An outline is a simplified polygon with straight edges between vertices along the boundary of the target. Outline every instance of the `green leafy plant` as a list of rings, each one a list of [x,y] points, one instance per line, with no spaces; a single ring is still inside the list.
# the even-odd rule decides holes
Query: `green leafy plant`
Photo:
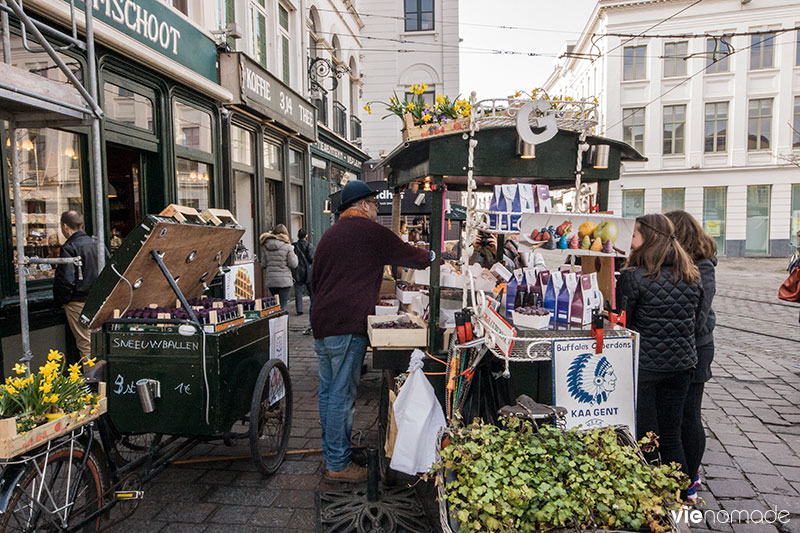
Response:
[[[504,417],[501,427],[477,422],[454,430],[449,437],[449,444],[441,451],[441,464],[433,466],[448,471],[448,481],[445,487],[445,498],[458,519],[461,531],[545,531],[562,528],[577,529],[603,528],[637,530],[645,528],[659,533],[668,529],[666,518],[669,509],[680,509],[679,489],[688,485],[688,480],[676,465],[652,466],[644,463],[636,448],[622,443],[614,428],[563,431],[552,426],[542,426],[537,433],[528,421]]]

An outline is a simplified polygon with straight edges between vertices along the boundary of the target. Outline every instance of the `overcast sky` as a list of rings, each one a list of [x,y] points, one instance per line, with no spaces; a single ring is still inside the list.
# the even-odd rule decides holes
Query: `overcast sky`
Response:
[[[529,91],[542,85],[552,70],[554,58],[566,40],[576,40],[587,21],[597,0],[459,0],[459,9],[461,45],[460,84],[461,94],[466,97],[473,90],[477,92],[478,98],[505,97],[517,90]],[[494,49],[547,54],[547,57],[530,57],[523,55],[492,54],[484,52],[474,53],[475,49],[488,50]],[[534,28],[536,31],[504,29],[485,26],[506,26]]]

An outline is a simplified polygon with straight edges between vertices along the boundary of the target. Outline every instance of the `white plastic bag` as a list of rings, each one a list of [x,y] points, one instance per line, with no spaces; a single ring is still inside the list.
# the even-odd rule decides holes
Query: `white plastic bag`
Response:
[[[434,461],[438,433],[446,424],[444,413],[431,385],[422,370],[424,353],[415,349],[411,356],[409,367],[409,376],[401,388],[393,407],[397,433],[390,467],[397,471],[412,475],[429,471]]]

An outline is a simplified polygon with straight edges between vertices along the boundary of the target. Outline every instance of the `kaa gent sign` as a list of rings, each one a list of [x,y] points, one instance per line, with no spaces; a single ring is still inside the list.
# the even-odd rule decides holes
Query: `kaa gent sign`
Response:
[[[234,94],[234,104],[242,104],[275,121],[279,124],[296,132],[308,141],[317,141],[315,108],[298,93],[286,85],[258,64],[240,52],[229,52],[219,54],[220,66],[220,77],[222,85]]]
[[[168,58],[177,62],[208,79],[216,83],[217,79],[216,66],[216,45],[209,37],[159,1],[145,0],[93,0],[93,15],[96,19],[121,32]],[[84,0],[75,0],[76,7],[83,10],[85,6]]]

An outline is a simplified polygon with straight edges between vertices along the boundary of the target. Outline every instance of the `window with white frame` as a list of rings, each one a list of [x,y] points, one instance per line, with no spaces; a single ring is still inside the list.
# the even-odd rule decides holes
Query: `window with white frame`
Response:
[[[637,189],[635,190],[623,190],[622,193],[623,198],[622,215],[625,218],[635,218],[644,215],[644,201],[645,191],[642,189]]]
[[[663,115],[663,155],[684,154],[685,123],[686,115],[686,105],[671,105],[664,106]]]
[[[681,41],[679,42],[669,42],[665,44],[664,71],[664,77],[677,77],[686,75],[686,59],[688,51],[688,41]]]
[[[718,38],[709,38],[706,43],[707,62],[706,73],[712,73],[729,72],[729,56],[732,52],[729,42]]]
[[[235,22],[235,0],[217,0],[217,8],[216,12],[217,24],[217,29],[222,30],[226,29],[227,25]],[[227,44],[233,49],[235,49],[235,39],[231,37],[227,37]]]
[[[250,45],[251,55],[253,59],[265,68],[267,68],[267,19],[266,0],[251,0],[249,5],[250,31]]]
[[[645,141],[644,143],[645,125],[645,107],[638,108],[625,108],[622,110],[623,118],[623,141],[632,146],[640,153],[644,155]]]
[[[645,79],[646,75],[646,45],[632,46],[624,47],[623,60],[624,58],[623,80],[632,80]]]
[[[281,77],[284,83],[290,86],[290,14],[288,9],[279,3],[278,7],[280,51],[280,61]]]
[[[800,97],[794,97],[793,120],[793,127],[792,144],[793,148],[800,148]]]
[[[705,104],[705,123],[704,150],[707,153],[720,152],[725,152],[727,143],[728,107],[728,102],[713,102]]]
[[[750,61],[750,69],[753,70],[769,68],[773,67],[774,45],[775,33],[767,33],[751,36]]]
[[[770,149],[772,109],[773,98],[763,98],[749,100],[748,115],[748,141],[747,150],[752,151]]]
[[[434,0],[404,0],[405,27],[405,31],[425,31],[434,29]]]

